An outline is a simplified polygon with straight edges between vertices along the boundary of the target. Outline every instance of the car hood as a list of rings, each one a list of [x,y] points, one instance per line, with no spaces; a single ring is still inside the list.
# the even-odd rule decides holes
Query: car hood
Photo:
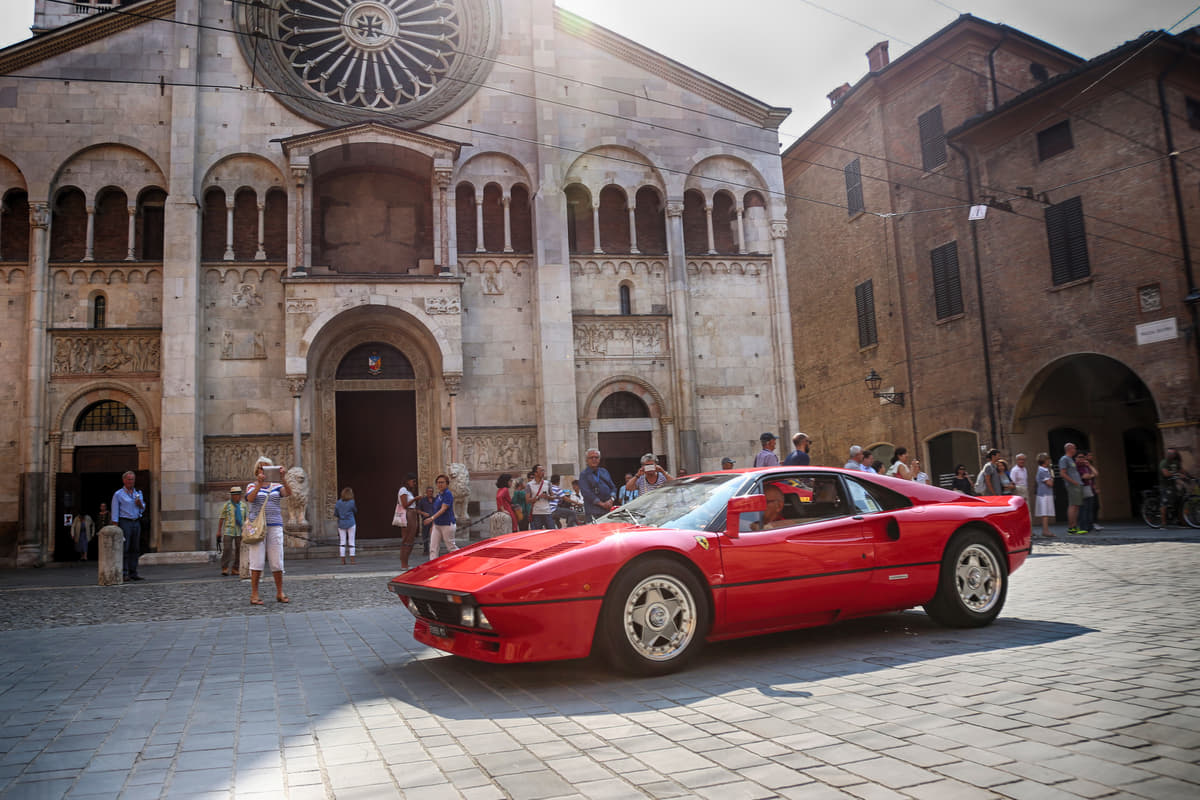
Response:
[[[464,576],[477,576],[481,585],[497,577],[509,574],[564,553],[591,546],[626,531],[636,529],[643,532],[649,529],[621,523],[606,523],[581,526],[564,529],[520,532],[493,537],[442,556],[403,573],[394,580],[398,583],[434,585],[448,585],[452,582],[456,587],[468,589]]]

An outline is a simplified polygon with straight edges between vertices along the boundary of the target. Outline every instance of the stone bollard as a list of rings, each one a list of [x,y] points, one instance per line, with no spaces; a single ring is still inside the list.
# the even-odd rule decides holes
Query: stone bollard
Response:
[[[115,525],[107,525],[99,531],[98,558],[98,586],[123,585],[124,537],[124,533],[121,528]]]

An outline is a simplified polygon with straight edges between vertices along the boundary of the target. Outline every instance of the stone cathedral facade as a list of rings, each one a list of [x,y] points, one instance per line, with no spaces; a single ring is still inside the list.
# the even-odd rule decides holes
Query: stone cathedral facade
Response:
[[[344,485],[359,497],[359,540],[387,539],[396,490],[410,471],[425,485],[455,462],[469,468],[476,515],[492,510],[498,474],[524,474],[535,462],[568,476],[580,471],[585,448],[599,446],[616,477],[651,451],[672,471],[716,469],[723,455],[748,465],[764,429],[787,437],[797,419],[784,247],[786,219],[777,128],[788,114],[541,0],[151,0],[104,4],[37,1],[33,38],[0,50],[0,370],[0,462],[0,561],[25,565],[70,557],[69,519],[105,503],[131,468],[150,499],[148,544],[162,553],[210,548],[219,506],[261,453],[309,473],[308,534],[289,543],[306,548],[337,540],[332,505]]]

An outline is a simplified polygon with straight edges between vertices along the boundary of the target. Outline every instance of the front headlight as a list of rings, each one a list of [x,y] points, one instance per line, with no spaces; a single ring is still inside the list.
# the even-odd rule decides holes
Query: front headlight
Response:
[[[465,627],[475,627],[476,611],[475,607],[467,607],[465,606],[460,609],[460,624]]]
[[[404,606],[414,617],[418,617],[418,613],[416,609],[415,604],[412,598],[407,596],[401,595],[400,597]]]
[[[489,630],[492,630],[492,625],[485,615],[481,608],[476,610],[478,627]]]

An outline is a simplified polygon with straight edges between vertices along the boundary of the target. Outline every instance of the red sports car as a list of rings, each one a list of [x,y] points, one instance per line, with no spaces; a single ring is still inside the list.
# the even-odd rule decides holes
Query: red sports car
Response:
[[[582,527],[508,534],[445,555],[395,577],[388,585],[416,618],[414,638],[449,653],[488,662],[505,663],[583,658],[598,650],[618,669],[643,674],[663,674],[682,668],[707,642],[819,625],[922,605],[938,623],[960,627],[983,626],[995,619],[1005,602],[1008,576],[1031,552],[1031,520],[1024,500],[1015,496],[976,498],[908,481],[839,469],[800,467],[702,474],[678,478]]]

